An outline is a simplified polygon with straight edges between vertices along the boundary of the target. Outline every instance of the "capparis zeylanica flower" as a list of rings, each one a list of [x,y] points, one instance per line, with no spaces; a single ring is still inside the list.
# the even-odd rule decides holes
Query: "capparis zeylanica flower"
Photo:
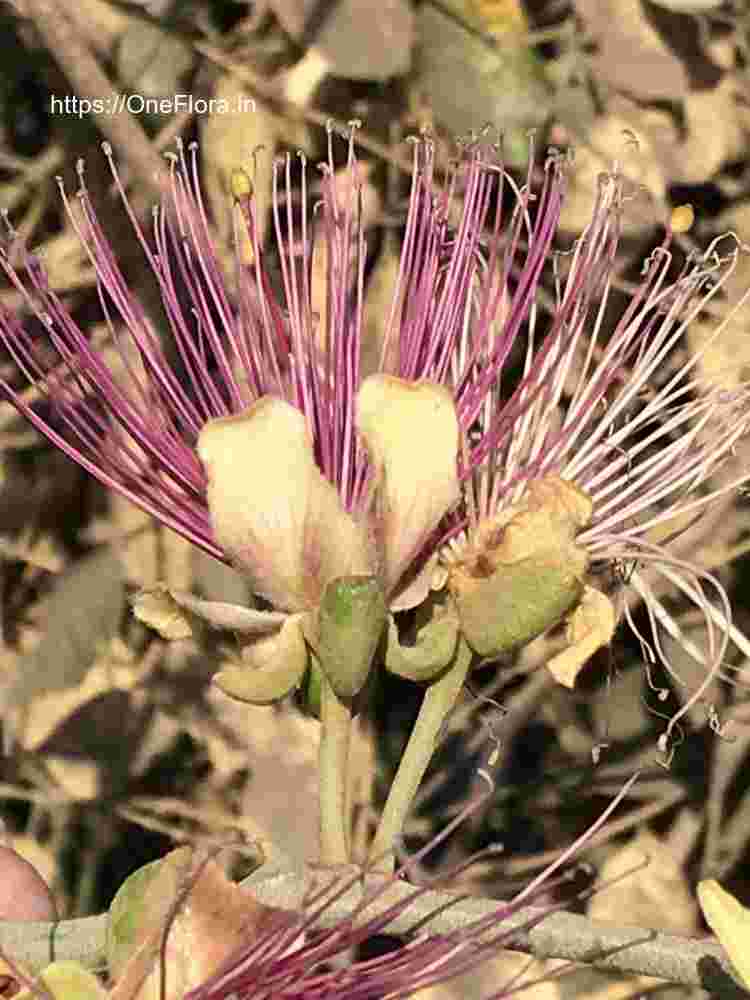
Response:
[[[720,668],[730,636],[738,640],[725,593],[713,575],[679,559],[651,533],[679,517],[696,514],[738,482],[713,489],[708,480],[747,429],[747,391],[706,388],[696,376],[697,354],[660,383],[657,378],[691,320],[720,289],[739,250],[711,248],[671,279],[671,225],[608,338],[602,333],[625,199],[617,172],[602,177],[590,224],[567,257],[553,250],[565,185],[565,159],[555,154],[520,188],[503,167],[499,149],[483,141],[466,144],[439,184],[431,140],[414,143],[411,188],[402,248],[386,320],[375,339],[366,336],[363,176],[350,139],[346,170],[336,173],[330,145],[314,219],[294,220],[290,157],[275,163],[272,216],[281,281],[276,291],[263,245],[251,180],[240,170],[232,181],[237,219],[236,288],[225,283],[202,200],[195,149],[172,156],[169,191],[155,214],[151,240],[135,218],[113,163],[111,168],[158,289],[175,348],[169,351],[120,269],[80,174],[80,214],[62,197],[93,265],[120,372],[96,346],[49,284],[41,260],[26,253],[20,272],[6,253],[0,263],[23,301],[17,313],[0,306],[0,337],[19,375],[0,384],[5,396],[48,438],[99,479],[214,556],[241,570],[262,606],[221,605],[170,591],[142,595],[135,612],[173,637],[183,634],[189,614],[238,634],[243,655],[215,679],[227,694],[259,704],[281,699],[313,669],[321,682],[321,818],[324,861],[346,861],[345,780],[349,718],[379,652],[387,669],[427,685],[424,702],[373,844],[374,858],[392,847],[443,725],[471,669],[564,624],[571,646],[550,667],[569,685],[583,662],[610,638],[621,612],[597,582],[601,565],[622,566],[652,615],[653,640],[642,636],[647,657],[667,663],[658,639],[660,626],[685,639],[640,568],[663,574],[702,610],[707,625],[706,686]],[[537,294],[542,271],[553,265],[557,291],[544,332],[539,332]],[[417,632],[404,642],[398,612],[409,609]],[[511,384],[508,368],[522,348],[522,375]],[[21,381],[33,384],[45,406],[29,402]],[[301,203],[307,205],[307,174],[302,163]]]

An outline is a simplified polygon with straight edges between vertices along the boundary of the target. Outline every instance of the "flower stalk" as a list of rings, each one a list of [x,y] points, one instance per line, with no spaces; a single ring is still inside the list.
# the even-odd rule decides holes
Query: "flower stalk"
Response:
[[[392,869],[395,857],[394,848],[403,829],[415,796],[436,748],[442,726],[455,706],[471,667],[477,660],[464,639],[460,639],[453,662],[438,679],[432,681],[425,692],[416,721],[392,783],[370,848],[369,862],[381,869]]]
[[[319,756],[320,816],[320,857],[323,864],[332,866],[345,864],[350,860],[348,818],[346,809],[348,780],[348,758],[352,717],[350,700],[337,695],[323,668],[321,672],[321,730]]]

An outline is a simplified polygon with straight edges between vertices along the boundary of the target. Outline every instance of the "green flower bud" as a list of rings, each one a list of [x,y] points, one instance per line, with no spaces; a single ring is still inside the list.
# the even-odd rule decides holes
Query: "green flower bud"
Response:
[[[355,575],[334,579],[326,586],[313,634],[308,630],[307,637],[315,651],[321,667],[337,695],[343,698],[353,698],[362,688],[367,678],[374,655],[381,638],[387,619],[387,608],[381,583],[376,577]]]

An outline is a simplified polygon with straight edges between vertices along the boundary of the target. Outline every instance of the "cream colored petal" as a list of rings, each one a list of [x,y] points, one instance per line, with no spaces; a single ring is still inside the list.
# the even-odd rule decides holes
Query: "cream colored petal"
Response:
[[[326,582],[341,575],[373,572],[366,531],[344,510],[335,487],[325,479],[317,467],[303,414],[284,400],[266,396],[239,415],[212,420],[202,429],[197,449],[208,475],[208,503],[215,537],[237,567],[247,574],[255,591],[280,610],[299,611],[318,605]]]
[[[746,990],[750,990],[750,911],[713,879],[698,882],[697,892],[700,905],[707,922],[716,935],[730,959],[740,982]]]
[[[585,586],[581,601],[572,612],[567,624],[566,635],[569,646],[553,657],[546,666],[557,682],[566,687],[573,688],[578,674],[595,652],[610,642],[615,631],[617,623],[615,607],[607,595],[589,586]]]
[[[436,551],[424,563],[416,573],[409,572],[400,579],[398,586],[391,596],[389,603],[389,607],[392,612],[411,609],[422,604],[433,590],[439,590],[444,586],[447,574],[438,566],[439,555]]]
[[[364,380],[357,399],[357,426],[374,465],[377,488],[374,515],[375,533],[383,552],[386,592],[392,592],[433,529],[459,498],[457,467],[459,428],[452,395],[445,387],[427,382],[413,382],[380,373]]]

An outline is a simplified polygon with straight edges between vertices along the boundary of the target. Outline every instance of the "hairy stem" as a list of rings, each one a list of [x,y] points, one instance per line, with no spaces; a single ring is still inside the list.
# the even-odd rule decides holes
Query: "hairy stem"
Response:
[[[347,764],[352,714],[349,702],[337,696],[326,676],[325,671],[321,671],[321,736],[319,757],[320,807],[320,860],[323,865],[339,865],[349,861],[348,828],[346,809]]]
[[[454,706],[471,666],[473,655],[466,641],[461,638],[452,664],[444,674],[430,684],[425,693],[419,713],[387,798],[383,813],[370,850],[369,860],[382,870],[393,867],[393,857],[391,853],[395,840],[401,833],[415,795],[434,752],[440,730],[446,718]]]

